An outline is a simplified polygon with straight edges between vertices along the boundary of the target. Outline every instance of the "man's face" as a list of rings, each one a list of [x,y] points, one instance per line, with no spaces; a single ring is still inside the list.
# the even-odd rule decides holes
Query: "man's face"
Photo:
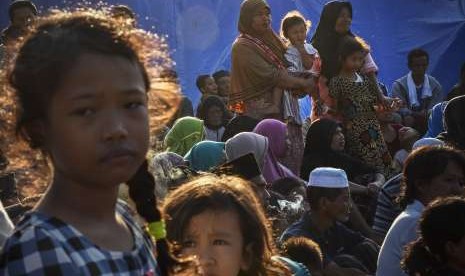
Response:
[[[409,67],[412,72],[413,75],[417,76],[421,76],[425,74],[428,67],[428,59],[426,56],[423,56],[419,57],[414,57],[411,62]]]
[[[33,11],[33,10],[28,7],[22,7],[14,10],[12,16],[11,21],[11,25],[20,29],[24,29],[33,23],[36,17]]]

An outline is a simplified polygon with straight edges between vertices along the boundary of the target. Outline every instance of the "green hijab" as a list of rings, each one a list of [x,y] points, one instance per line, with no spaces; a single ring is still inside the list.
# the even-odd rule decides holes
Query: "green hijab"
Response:
[[[193,117],[182,117],[176,121],[171,129],[167,134],[164,140],[164,144],[166,151],[173,152],[182,156],[184,156],[191,148],[193,146],[204,139],[204,125],[203,121],[197,118]]]

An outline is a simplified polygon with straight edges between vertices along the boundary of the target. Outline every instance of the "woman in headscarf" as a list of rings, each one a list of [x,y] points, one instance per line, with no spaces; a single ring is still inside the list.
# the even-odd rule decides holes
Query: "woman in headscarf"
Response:
[[[184,159],[189,162],[189,167],[196,171],[208,171],[226,161],[226,158],[224,150],[226,144],[222,142],[206,141],[202,141],[194,145],[190,150],[185,156]]]
[[[216,141],[221,141],[225,130],[225,126],[227,122],[229,114],[223,101],[219,97],[214,95],[210,95],[203,99],[199,106],[197,110],[197,117],[204,121],[205,127],[205,140]]]
[[[286,50],[285,46],[278,36],[271,28],[271,12],[270,8],[265,0],[244,0],[241,5],[238,27],[240,34],[233,44],[231,55],[232,59],[230,104],[232,109],[237,113],[253,117],[257,119],[272,118],[283,119],[282,112],[277,110],[271,110],[274,105],[272,94],[275,88],[294,90],[314,90],[314,82],[310,79],[300,78],[294,77],[289,75],[286,69],[286,64],[284,56]]]
[[[186,179],[188,177],[181,168],[186,166],[186,162],[184,161],[183,157],[175,153],[169,152],[163,152],[154,155],[150,160],[149,165],[149,170],[152,174],[156,183],[155,188],[155,193],[158,199],[163,199],[169,191],[178,185],[181,181]]]
[[[253,118],[248,116],[242,115],[238,115],[230,120],[226,125],[222,140],[224,142],[231,138],[237,134],[243,132],[252,132],[255,127],[259,122],[259,120]]]
[[[184,117],[177,120],[176,121],[165,137],[164,144],[166,151],[173,152],[183,157],[190,149],[193,145],[203,140],[205,135],[204,134],[204,125],[203,121],[197,118],[193,117]]]
[[[368,164],[363,163],[362,161],[344,153],[345,141],[341,126],[336,121],[329,119],[318,119],[312,123],[307,133],[302,165],[300,176],[304,179],[308,179],[310,172],[317,167],[332,167],[342,169],[345,171],[350,181],[371,186],[375,185],[379,189],[384,183],[384,178],[382,174],[377,173],[375,169]],[[364,178],[368,180],[364,183],[361,183]],[[376,187],[371,188],[376,190]]]
[[[269,142],[269,146],[275,157],[294,173],[297,174],[300,172],[301,158],[301,153],[303,149],[303,142],[297,147],[291,143],[287,126],[280,121],[273,119],[265,119],[258,123],[253,132],[264,136],[268,138]],[[295,149],[300,147],[300,150]]]
[[[341,42],[345,36],[356,37],[350,30],[353,12],[351,3],[346,1],[331,1],[326,4],[322,11],[318,25],[312,40],[312,45],[318,50],[322,62],[320,75],[318,83],[319,98],[315,99],[312,108],[312,118],[328,117],[336,119],[336,115],[331,111],[334,106],[334,101],[329,95],[328,87],[330,79],[339,73],[338,58],[338,50]],[[376,72],[379,70],[370,53],[365,56],[362,73],[367,75],[373,83],[377,84]],[[378,102],[385,106],[391,106],[393,99],[384,96],[380,89],[378,89]]]
[[[270,184],[279,179],[287,177],[298,178],[287,168],[278,162],[270,146],[269,139],[261,135],[250,132],[243,132],[238,134],[226,141],[225,146],[226,157],[229,162],[248,153],[253,153],[259,167],[267,183]]]

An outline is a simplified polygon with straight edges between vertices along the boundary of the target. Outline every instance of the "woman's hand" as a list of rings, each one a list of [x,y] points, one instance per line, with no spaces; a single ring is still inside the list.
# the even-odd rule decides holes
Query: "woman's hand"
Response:
[[[384,95],[380,97],[379,102],[380,106],[385,110],[389,110],[394,111],[398,110],[403,104],[402,100],[398,98],[385,97]]]

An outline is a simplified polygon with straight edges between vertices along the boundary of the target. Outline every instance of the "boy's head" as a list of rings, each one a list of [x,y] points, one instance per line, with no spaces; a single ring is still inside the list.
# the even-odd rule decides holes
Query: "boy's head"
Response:
[[[302,44],[305,42],[308,30],[311,26],[311,22],[306,20],[301,13],[296,10],[287,13],[281,22],[281,36],[289,40],[291,44],[295,45],[296,44]]]
[[[196,85],[200,91],[203,95],[217,95],[218,92],[218,88],[213,78],[209,75],[201,75],[199,76],[198,76],[196,81]]]
[[[347,221],[350,207],[350,196],[347,176],[344,170],[326,167],[315,168],[310,174],[307,190],[307,199],[312,210],[328,217],[333,220],[343,221]]]
[[[312,240],[308,238],[302,237],[292,237],[285,242],[282,246],[284,255],[289,257],[289,258],[302,264],[306,266],[312,275],[316,275],[320,273],[323,267],[323,256],[320,248],[318,244]]]
[[[418,76],[420,76],[425,74],[429,63],[429,56],[427,52],[422,49],[414,49],[408,53],[408,66],[410,70],[411,70],[413,75]]]
[[[398,134],[401,147],[406,150],[409,151],[411,150],[414,143],[421,138],[419,132],[413,128],[409,127],[403,127],[399,129]]]
[[[33,22],[35,17],[37,16],[37,9],[33,2],[26,0],[14,0],[10,5],[8,10],[10,19],[11,25],[20,29],[23,29]]]
[[[220,70],[220,71],[215,72],[212,76],[217,86],[218,95],[224,97],[228,97],[230,92],[230,74],[228,71],[224,70]]]

